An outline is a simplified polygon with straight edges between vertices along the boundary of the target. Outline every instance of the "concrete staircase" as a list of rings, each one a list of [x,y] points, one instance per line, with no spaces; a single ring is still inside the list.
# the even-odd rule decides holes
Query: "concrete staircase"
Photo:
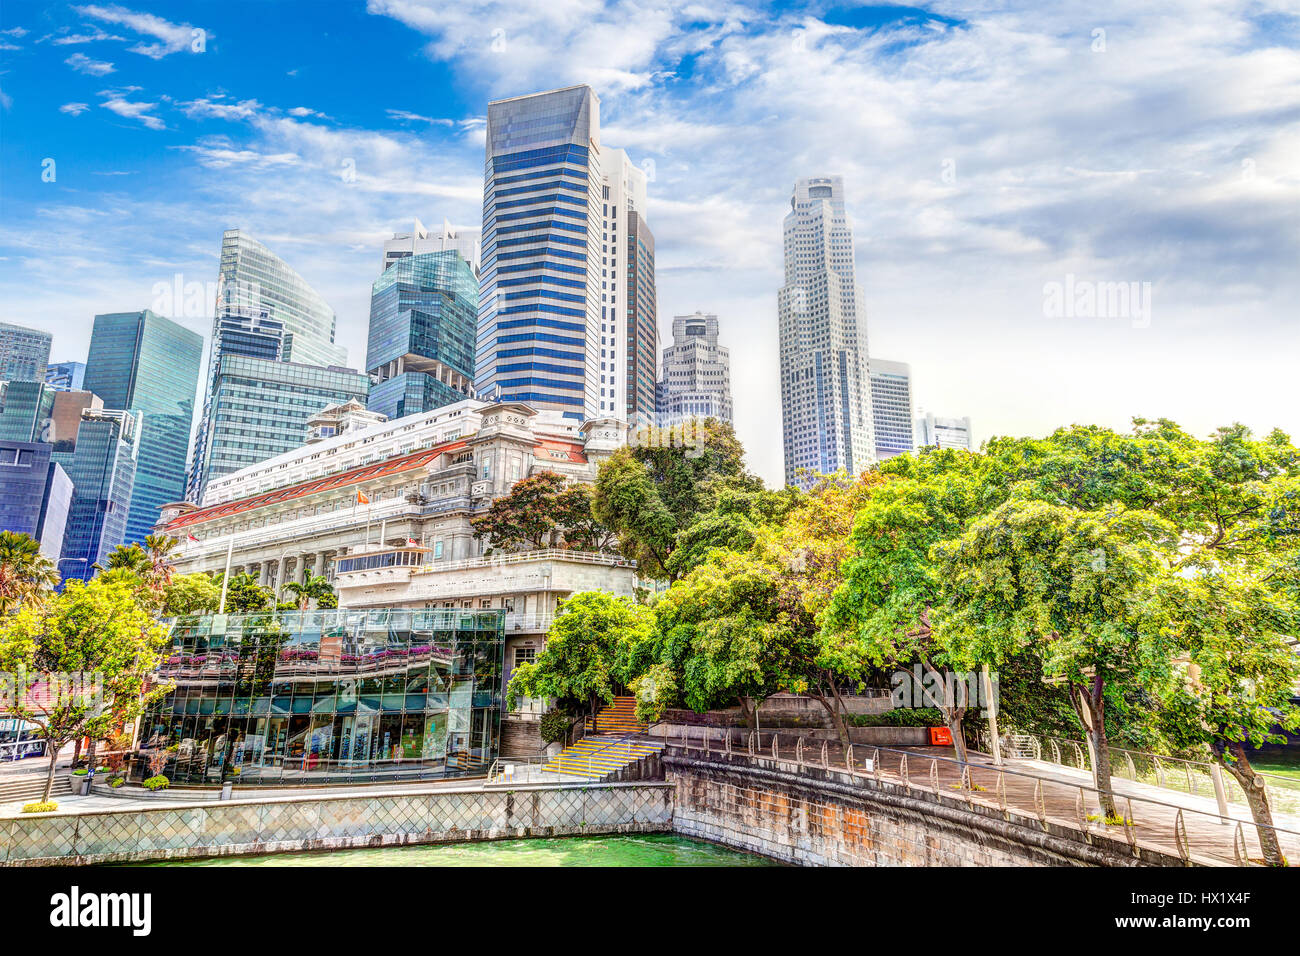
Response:
[[[0,776],[0,804],[37,801],[43,795],[46,778],[45,773],[24,773]],[[51,791],[51,800],[73,794],[66,770],[61,769],[56,772]]]
[[[581,739],[565,749],[541,768],[544,773],[557,773],[592,780],[601,780],[624,769],[646,757],[660,753],[664,748],[663,744],[648,738],[603,736],[592,736]]]
[[[594,719],[588,719],[588,729],[598,735],[606,734],[619,735],[644,732],[647,726],[637,720],[635,714],[636,698],[629,696],[624,697],[616,697],[613,702],[600,710]]]

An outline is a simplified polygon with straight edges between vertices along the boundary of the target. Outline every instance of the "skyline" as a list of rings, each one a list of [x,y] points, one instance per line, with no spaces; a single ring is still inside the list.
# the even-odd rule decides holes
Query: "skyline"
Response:
[[[94,314],[149,308],[155,283],[216,282],[222,230],[241,227],[289,262],[334,307],[350,367],[362,367],[376,253],[413,218],[478,228],[486,102],[587,81],[601,97],[603,137],[647,170],[649,218],[655,229],[661,343],[668,343],[674,314],[717,313],[731,358],[738,431],[755,472],[779,484],[776,291],[781,283],[781,223],[795,178],[843,175],[872,356],[911,364],[917,412],[972,419],[978,442],[996,434],[1039,434],[1076,420],[1123,427],[1132,415],[1171,417],[1198,433],[1233,421],[1300,432],[1286,361],[1295,351],[1300,177],[1287,157],[1300,149],[1300,68],[1297,17],[1261,4],[1158,5],[1136,12],[1085,7],[1018,13],[1013,5],[961,17],[949,3],[920,8],[808,7],[795,11],[733,3],[713,17],[685,4],[652,4],[635,34],[623,28],[630,5],[556,4],[543,11],[379,1],[311,6],[314,35],[282,31],[310,8],[286,3],[252,16],[248,6],[193,5],[179,24],[160,5],[7,6],[0,27],[0,118],[5,126],[0,244],[0,320],[54,332],[53,361],[81,360]],[[1149,315],[1114,319],[1049,316],[1047,286],[1105,282],[1150,283]],[[1195,9],[1195,27],[1170,35],[1162,19]],[[206,336],[213,304],[177,320]],[[837,96],[874,104],[858,116],[835,106]],[[402,83],[365,63],[396,63]],[[204,30],[204,52],[190,52],[194,27]],[[55,182],[42,182],[44,159],[55,160]],[[301,34],[301,49],[276,45]]]

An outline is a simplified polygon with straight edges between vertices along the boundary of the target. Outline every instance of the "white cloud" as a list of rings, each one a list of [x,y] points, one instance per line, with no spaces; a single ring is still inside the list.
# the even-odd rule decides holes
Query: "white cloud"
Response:
[[[127,100],[126,94],[136,88],[129,88],[121,93],[105,93],[109,97],[99,105],[124,118],[137,120],[149,129],[160,130],[167,128],[165,122],[160,118],[150,113],[158,104]]]
[[[112,63],[93,59],[81,53],[76,53],[66,58],[64,62],[74,70],[92,76],[103,76],[116,71]]]
[[[88,104],[80,102],[70,102],[59,107],[60,112],[75,116],[87,111],[90,108]]]
[[[118,5],[102,6],[96,4],[74,8],[81,14],[99,20],[124,26],[138,34],[154,38],[158,42],[150,43],[142,42],[131,48],[131,52],[139,53],[154,59],[160,59],[170,54],[190,50],[195,28],[189,25],[176,24],[152,14],[132,11]]]

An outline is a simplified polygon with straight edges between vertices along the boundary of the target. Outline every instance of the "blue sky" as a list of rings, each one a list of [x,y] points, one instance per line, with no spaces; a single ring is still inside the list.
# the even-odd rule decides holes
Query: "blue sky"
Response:
[[[1042,433],[1060,423],[1168,415],[1201,432],[1233,420],[1300,433],[1294,366],[1300,339],[1300,27],[1293,4],[1279,2],[977,3],[910,6],[646,0],[453,3],[413,0],[68,4],[7,0],[0,9],[0,319],[53,330],[56,359],[83,359],[93,313],[148,307],[157,282],[214,282],[222,229],[244,227],[295,266],[339,312],[339,341],[363,362],[368,296],[384,239],[416,218],[478,226],[487,99],[589,81],[601,95],[604,144],[625,148],[651,171],[648,219],[656,235],[661,330],[676,312],[717,311],[733,361],[739,433],[766,479],[780,477],[775,294],[781,282],[781,223],[796,176],[835,173],[846,176],[872,354],[913,364],[917,405],[941,415],[971,415],[977,435]],[[1046,315],[1044,288],[1074,281],[1151,283],[1151,314],[1144,320]],[[207,334],[207,312],[177,319]]]

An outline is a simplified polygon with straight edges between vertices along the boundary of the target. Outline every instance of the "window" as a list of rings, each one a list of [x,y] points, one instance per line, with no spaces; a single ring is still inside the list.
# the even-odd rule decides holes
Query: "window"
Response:
[[[523,647],[522,646],[514,648],[514,667],[518,667],[522,664],[531,664],[535,663],[537,655],[537,649],[534,647]]]

